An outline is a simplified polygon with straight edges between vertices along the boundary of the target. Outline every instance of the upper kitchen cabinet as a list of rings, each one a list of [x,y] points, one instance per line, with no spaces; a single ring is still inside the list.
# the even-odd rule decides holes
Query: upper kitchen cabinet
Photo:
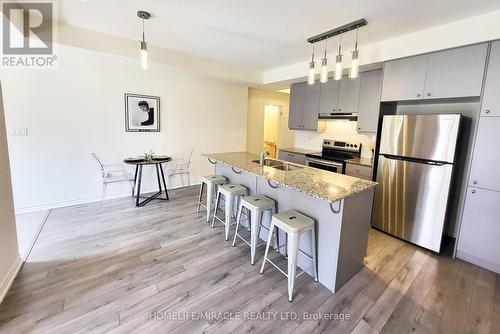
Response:
[[[306,82],[291,84],[290,97],[289,122],[289,129],[306,130],[317,130],[318,126],[318,122],[320,91],[320,84],[308,85]]]
[[[303,106],[305,90],[305,83],[297,83],[291,85],[290,90],[290,94],[289,117],[289,123],[288,125],[290,129],[300,129],[302,122]]]
[[[386,62],[384,66],[384,75],[381,101],[387,101],[412,100],[423,98],[425,77],[428,56],[426,55]]]
[[[357,132],[370,133],[374,133],[377,131],[379,116],[381,91],[382,85],[382,70],[377,70],[375,71],[370,71],[361,73],[360,78],[360,90],[358,114],[357,127]]]
[[[480,96],[484,73],[487,53],[487,44],[480,44],[467,47],[460,48],[434,53],[429,55],[425,85],[425,93],[424,98],[442,98],[471,97]]]
[[[500,143],[500,117],[481,117],[479,122],[473,156],[469,182],[470,186],[488,189],[491,190],[500,191],[500,174],[498,171],[498,166],[500,166],[500,154],[499,154],[495,144]]]
[[[320,105],[320,113],[329,113],[336,112],[338,107],[339,97],[339,85],[340,81],[333,80],[329,80],[328,82],[321,84]]]
[[[305,84],[304,104],[302,116],[302,129],[313,130],[317,130],[318,126],[318,118],[320,107],[320,92],[321,86],[318,81],[313,85]]]
[[[391,61],[385,64],[382,94],[382,101],[394,101],[428,99],[467,97],[480,97],[487,52],[487,44],[480,44],[420,56]]]
[[[500,100],[499,96],[500,88],[500,40],[492,43],[489,60],[488,68],[486,76],[485,84],[481,109],[481,116],[500,116]]]
[[[358,111],[359,101],[360,85],[360,81],[359,77],[354,79],[350,79],[349,77],[344,77],[340,82],[339,86],[338,103],[337,111],[340,112],[354,113]]]

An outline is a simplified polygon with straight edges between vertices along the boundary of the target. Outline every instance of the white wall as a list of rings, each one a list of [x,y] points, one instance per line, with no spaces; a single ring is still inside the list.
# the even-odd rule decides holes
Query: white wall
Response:
[[[326,128],[324,132],[304,131],[295,131],[295,147],[310,149],[320,151],[322,146],[322,140],[326,138],[357,143],[358,142],[362,144],[362,151],[361,153],[362,157],[371,158],[371,152],[369,148],[370,144],[375,142],[375,135],[358,134],[356,128],[357,122],[354,122],[339,120],[334,121],[330,120],[325,122],[326,124]]]
[[[22,263],[19,256],[16,235],[16,226],[15,222],[9,161],[6,132],[5,129],[4,110],[2,102],[2,94],[0,89],[0,188],[1,192],[0,199],[0,304]]]
[[[170,154],[182,148],[193,147],[192,180],[197,182],[203,174],[212,172],[211,165],[200,154],[208,152],[245,150],[248,91],[247,87],[194,76],[166,66],[151,64],[148,71],[141,70],[138,60],[72,47],[58,45],[59,64],[57,69],[37,70],[2,70],[1,78],[4,88],[4,98],[8,133],[14,128],[28,128],[29,137],[8,137],[10,152],[15,208],[22,211],[100,199],[101,183],[97,167],[89,154],[94,151],[100,154],[109,162],[119,162],[125,157],[142,153],[149,149],[159,153]],[[161,100],[161,133],[127,133],[124,129],[124,92],[148,94],[159,96]],[[128,194],[128,186],[107,188],[110,194]],[[151,177],[145,184],[146,188],[153,185]],[[155,176],[147,170],[148,177]]]

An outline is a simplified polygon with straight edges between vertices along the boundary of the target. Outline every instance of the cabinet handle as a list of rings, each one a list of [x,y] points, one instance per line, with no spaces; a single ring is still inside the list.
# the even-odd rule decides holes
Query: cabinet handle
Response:
[[[484,111],[486,112],[484,113],[489,114],[490,112],[490,110],[488,109]]]
[[[430,94],[428,91],[427,96],[431,96],[431,92]]]
[[[473,184],[476,185],[477,185],[478,182],[477,181],[473,181]]]
[[[474,194],[476,193],[476,190],[472,190],[471,193]]]
[[[419,93],[416,94],[417,97],[421,97],[421,94]]]

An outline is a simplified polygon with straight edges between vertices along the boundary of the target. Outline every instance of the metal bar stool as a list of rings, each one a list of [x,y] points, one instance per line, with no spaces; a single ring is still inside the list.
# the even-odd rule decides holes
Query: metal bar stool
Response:
[[[216,219],[225,225],[225,240],[227,241],[229,238],[229,230],[230,226],[235,218],[235,209],[238,207],[241,197],[248,195],[248,189],[241,185],[235,184],[225,184],[218,187],[216,199],[214,212],[212,222],[212,229],[215,225],[215,221]],[[224,196],[225,210],[225,217],[224,221],[217,217],[217,212],[221,196]]]
[[[261,227],[269,231],[268,227],[262,225],[262,219],[265,211],[270,211],[272,216],[276,211],[276,202],[273,200],[263,195],[255,195],[253,196],[248,196],[241,199],[238,211],[236,222],[237,223],[232,245],[233,247],[235,246],[237,237],[244,241],[251,249],[251,264],[253,265],[255,262],[256,248],[266,244],[265,243],[257,244],[261,231]],[[243,209],[246,209],[247,215],[247,220],[250,225],[250,242],[244,239],[238,232]]]
[[[217,188],[221,185],[228,183],[228,179],[221,175],[209,175],[203,177],[200,185],[200,189],[197,210],[198,214],[200,211],[200,205],[207,209],[206,218],[207,224],[210,220],[210,214],[212,210],[212,207],[214,200],[213,198],[216,193]],[[207,189],[207,198],[206,205],[202,203],[202,196],[205,185]]]
[[[275,227],[284,231],[287,235],[287,242],[286,244],[288,256],[288,273],[286,273],[270,260],[267,258],[270,244],[271,244],[273,233],[268,234],[264,258],[260,271],[261,275],[263,273],[266,262],[269,262],[288,278],[288,293],[289,301],[292,301],[295,279],[311,268],[309,268],[296,275],[296,270],[298,251],[300,251],[312,260],[313,273],[315,281],[318,281],[317,268],[315,231],[314,220],[294,210],[289,210],[273,215],[271,222],[270,231],[274,231]],[[302,233],[310,233],[311,237],[312,256],[299,249],[299,238]]]

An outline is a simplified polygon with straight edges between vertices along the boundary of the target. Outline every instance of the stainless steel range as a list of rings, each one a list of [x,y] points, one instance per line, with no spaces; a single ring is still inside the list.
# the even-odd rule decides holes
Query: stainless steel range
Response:
[[[332,139],[323,139],[322,152],[317,154],[306,154],[306,163],[308,166],[325,170],[338,173],[345,174],[345,161],[356,157],[360,157],[361,153],[361,143],[353,143],[341,141],[337,141]]]

